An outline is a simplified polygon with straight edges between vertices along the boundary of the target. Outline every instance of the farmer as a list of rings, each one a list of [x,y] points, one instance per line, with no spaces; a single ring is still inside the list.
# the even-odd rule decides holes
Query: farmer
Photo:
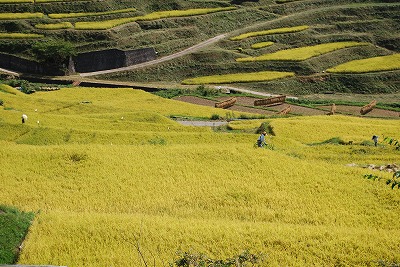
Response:
[[[26,114],[23,114],[21,118],[22,118],[22,123],[26,123],[25,122],[27,119],[28,118]]]
[[[257,143],[258,147],[263,147],[265,143],[265,139],[266,133],[264,130],[260,135],[258,139],[257,138]]]
[[[372,140],[374,141],[374,145],[377,146],[378,140],[378,136],[374,135],[373,135]]]

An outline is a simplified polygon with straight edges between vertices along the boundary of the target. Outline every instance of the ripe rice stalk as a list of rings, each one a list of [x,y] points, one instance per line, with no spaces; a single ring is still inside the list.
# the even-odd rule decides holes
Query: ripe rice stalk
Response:
[[[373,110],[374,107],[376,106],[377,102],[378,101],[374,100],[372,101],[368,104],[362,107],[360,111],[360,114],[363,115],[367,114],[368,113]]]
[[[302,31],[303,31],[310,28],[308,27],[310,26],[304,25],[301,26],[289,27],[272,29],[268,30],[253,32],[251,32],[243,34],[230,38],[230,40],[235,41],[242,40],[251,37],[261,36],[266,35],[277,34],[286,33],[290,33]]]
[[[72,23],[68,22],[60,22],[62,23],[46,24],[37,24],[36,23],[35,28],[46,30],[53,30],[66,29],[73,28],[73,27]]]
[[[237,101],[236,97],[232,97],[228,99],[217,103],[215,103],[215,107],[218,108],[220,108],[225,109],[230,107],[233,106],[236,102]]]
[[[290,49],[282,50],[272,53],[262,55],[257,57],[253,57],[241,58],[236,59],[237,62],[250,62],[271,60],[282,61],[301,61],[337,50],[346,48],[350,47],[368,45],[368,43],[356,42],[336,42],[332,43],[328,43],[311,46]]]
[[[73,18],[79,17],[98,16],[105,15],[122,13],[133,12],[137,10],[134,8],[128,8],[126,9],[114,10],[102,12],[88,12],[70,13],[50,14],[47,16],[53,19]]]
[[[274,42],[259,42],[261,43],[256,43],[251,46],[251,48],[256,49],[258,49],[270,46],[274,44]]]
[[[263,99],[259,99],[254,101],[254,106],[268,105],[279,104],[284,103],[286,99],[286,96],[276,96],[278,97],[274,97]]]
[[[132,22],[139,21],[147,21],[160,19],[164,18],[175,17],[180,17],[202,15],[218,12],[232,10],[237,8],[234,7],[227,7],[223,8],[209,8],[199,9],[177,10],[165,11],[155,12],[145,15],[141,16],[124,18],[102,21],[92,22],[75,22],[75,28],[81,30],[103,30],[112,28],[121,25]]]
[[[39,34],[35,34],[17,33],[0,33],[0,39],[28,39],[43,38],[44,36],[45,35]]]
[[[288,114],[291,110],[291,106],[289,104],[289,106],[282,110],[277,114],[281,115],[285,115]]]
[[[44,16],[44,14],[39,12],[33,13],[26,12],[24,13],[0,13],[0,20],[7,20],[24,19],[28,19],[43,18]]]
[[[0,4],[5,3],[9,3],[7,4],[12,3],[33,3],[33,0],[0,0]]]
[[[189,84],[195,85],[198,84],[222,84],[226,83],[245,82],[267,81],[284,78],[296,75],[292,72],[288,72],[268,71],[263,71],[261,72],[245,73],[241,73],[221,75],[216,75],[206,76],[188,79],[182,81],[182,84],[190,85]]]
[[[333,103],[331,107],[331,109],[329,113],[326,114],[328,115],[334,115],[336,111],[336,105]]]
[[[392,55],[382,56],[358,60],[354,60],[334,67],[327,70],[327,72],[336,73],[359,73],[376,72],[383,71],[400,70],[400,54],[394,54]]]

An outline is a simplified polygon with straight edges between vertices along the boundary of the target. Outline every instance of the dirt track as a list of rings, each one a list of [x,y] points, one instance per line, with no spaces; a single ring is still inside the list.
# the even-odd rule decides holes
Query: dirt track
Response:
[[[141,68],[157,64],[177,58],[194,52],[204,47],[219,41],[227,36],[227,34],[222,34],[212,38],[195,45],[184,50],[158,59],[138,64],[125,67],[121,68],[107,70],[85,73],[81,73],[80,76],[85,77],[93,76],[103,74],[125,71]]]

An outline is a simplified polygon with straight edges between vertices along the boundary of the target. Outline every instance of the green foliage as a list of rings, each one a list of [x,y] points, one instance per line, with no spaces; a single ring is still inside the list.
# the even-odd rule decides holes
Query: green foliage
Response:
[[[396,150],[400,150],[400,140],[395,139],[390,137],[384,137],[384,142],[388,143],[390,145],[394,146]]]
[[[378,180],[378,181],[382,178],[376,175],[370,174],[366,174],[365,173],[364,178],[371,180],[375,180],[373,181],[377,180]]]
[[[34,214],[30,212],[22,212],[14,208],[2,205],[0,205],[0,264],[15,264],[18,258],[18,248],[21,244],[27,233],[29,227],[34,217]]]
[[[0,99],[0,106],[3,106],[4,103],[3,100]]]
[[[38,61],[61,68],[68,60],[70,56],[76,55],[75,48],[72,43],[62,40],[53,39],[49,39],[44,41],[38,42],[35,43],[32,48],[34,53]]]
[[[206,87],[203,85],[201,85],[197,87],[194,93],[197,95],[205,97],[214,96],[218,95],[219,91],[213,88]]]
[[[210,119],[213,120],[219,120],[220,118],[221,117],[217,114],[212,114]]]
[[[341,145],[345,145],[350,143],[346,142],[339,137],[334,137],[332,138],[331,138],[322,142],[317,143],[313,143],[310,145],[324,145],[328,144]]]
[[[245,251],[240,254],[231,258],[225,259],[213,259],[205,255],[200,253],[186,252],[178,252],[178,259],[175,261],[173,266],[182,267],[235,267],[258,266],[262,266],[260,265],[265,257],[264,255],[260,254],[259,255],[250,253],[247,251]]]
[[[399,190],[400,188],[400,171],[397,171],[393,173],[393,175],[392,179],[388,179],[386,182],[387,185],[391,186],[392,190],[393,189],[397,187]]]

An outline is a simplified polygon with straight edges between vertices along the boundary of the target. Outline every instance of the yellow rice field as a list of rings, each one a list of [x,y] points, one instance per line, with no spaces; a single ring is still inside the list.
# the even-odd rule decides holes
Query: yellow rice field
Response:
[[[47,30],[51,30],[66,29],[73,28],[73,27],[72,23],[68,22],[59,22],[61,23],[44,24],[37,24],[36,23],[35,28]]]
[[[275,34],[290,33],[302,31],[309,29],[309,26],[305,25],[300,25],[302,26],[289,27],[279,28],[266,30],[262,31],[250,32],[246,33],[236,36],[230,38],[230,40],[235,41],[237,41],[252,37]]]
[[[400,69],[400,54],[394,54],[392,55],[383,56],[351,61],[334,67],[327,70],[328,72],[337,73],[361,73],[372,72],[387,71],[396,70]]]
[[[100,30],[109,29],[121,25],[137,21],[155,20],[164,18],[175,17],[181,17],[190,16],[203,15],[212,13],[216,12],[227,11],[235,9],[235,7],[224,7],[220,8],[209,8],[197,9],[179,10],[175,10],[154,12],[146,15],[133,17],[115,19],[111,20],[90,22],[75,22],[75,28],[81,30]]]
[[[124,13],[129,12],[133,12],[137,10],[134,8],[129,8],[125,9],[115,10],[100,12],[86,12],[72,13],[52,14],[48,14],[48,18],[49,17],[53,19],[74,18],[78,17],[97,16],[113,14]]]
[[[242,62],[249,62],[260,61],[273,60],[296,61],[301,61],[337,50],[351,47],[368,45],[368,43],[354,42],[336,42],[334,43],[328,43],[311,46],[282,50],[273,53],[265,54],[260,56],[254,57],[239,58],[235,61]]]
[[[256,43],[251,46],[251,48],[256,49],[258,49],[270,46],[274,44],[274,42],[259,42],[261,43]]]
[[[242,73],[231,74],[219,75],[215,75],[199,77],[183,80],[182,84],[211,84],[220,84],[229,83],[246,82],[267,81],[277,79],[294,76],[294,73],[290,72],[266,71],[262,71],[264,72]]]
[[[44,14],[39,12],[33,13],[26,12],[24,13],[0,13],[0,20],[5,20],[24,19],[33,19],[40,18],[44,17]]]
[[[380,259],[389,262],[400,261],[399,211],[400,191],[391,189],[383,183],[392,174],[356,167],[347,167],[348,163],[367,164],[399,163],[399,152],[381,142],[379,147],[359,145],[364,141],[369,141],[372,134],[397,136],[400,131],[399,120],[385,120],[340,116],[326,116],[275,118],[231,122],[234,132],[214,132],[208,127],[185,127],[170,119],[174,115],[209,118],[213,114],[225,115],[226,110],[198,106],[157,97],[148,93],[132,89],[66,88],[56,91],[26,95],[0,84],[0,98],[4,103],[0,108],[0,178],[2,182],[0,203],[37,213],[19,258],[19,264],[35,265],[90,266],[145,266],[137,248],[138,244],[147,264],[154,266],[166,266],[174,261],[177,250],[204,253],[213,258],[228,258],[247,250],[265,255],[262,266],[371,266]],[[274,150],[252,148],[257,136],[254,131],[263,122],[269,122],[276,135],[266,140],[274,144]],[[310,145],[333,137],[354,141],[353,145]],[[364,173],[372,173],[383,177],[381,181],[371,181],[363,178]],[[20,120],[22,114],[28,114],[28,119],[24,125]]]
[[[37,34],[19,33],[0,33],[0,38],[3,39],[18,39],[35,38],[43,38],[44,36],[45,35]]]

